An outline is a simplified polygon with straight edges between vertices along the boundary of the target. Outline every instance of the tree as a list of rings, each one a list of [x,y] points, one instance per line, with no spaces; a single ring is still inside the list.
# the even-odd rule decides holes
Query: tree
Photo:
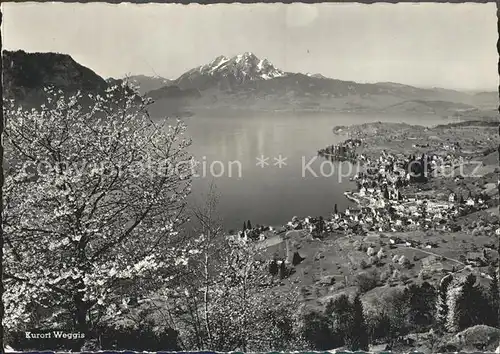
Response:
[[[335,215],[338,214],[338,208],[336,203],[334,206],[334,213]]]
[[[386,298],[386,306],[388,307],[387,312],[390,316],[390,333],[391,337],[390,340],[391,342],[398,338],[406,335],[409,329],[408,324],[409,301],[408,294],[404,291],[395,291]]]
[[[436,300],[436,292],[433,286],[427,282],[424,282],[420,285],[413,284],[406,288],[407,295],[409,300],[409,323],[417,330],[424,329],[433,323],[434,317],[434,312]]]
[[[29,112],[5,103],[5,114],[8,123],[5,132],[6,153],[10,164],[6,177],[3,221],[7,246],[5,250],[5,284],[6,327],[10,328],[27,325],[30,320],[30,309],[34,306],[49,308],[55,315],[66,316],[78,331],[88,333],[102,312],[115,313],[130,288],[138,288],[144,296],[164,285],[176,272],[175,267],[185,264],[188,253],[180,244],[179,228],[187,217],[184,212],[192,174],[187,151],[190,141],[184,138],[185,125],[180,120],[169,126],[167,120],[155,123],[147,113],[148,102],[135,95],[123,95],[125,85],[108,90],[105,97],[76,95],[68,99],[60,92],[47,89],[47,104]]]
[[[216,211],[217,199],[213,193],[209,193],[206,207],[198,209],[195,213],[197,219],[203,220],[201,229],[195,231],[200,236],[189,238],[198,251],[190,258],[188,266],[178,277],[181,295],[175,302],[174,321],[181,326],[180,332],[187,349],[222,351],[250,351],[289,350],[298,344],[293,310],[298,306],[296,298],[287,294],[271,294],[261,285],[268,285],[267,265],[257,260],[258,247],[237,238],[233,239],[224,236]]]
[[[352,321],[352,311],[351,313],[352,308],[351,303],[347,295],[342,294],[337,297],[329,302],[326,307],[325,311],[325,315],[330,318],[331,324],[331,330],[333,334],[333,337],[337,339],[335,345],[335,347],[341,346],[345,345],[347,337],[350,332],[351,325]]]
[[[356,275],[356,283],[358,287],[358,289],[361,293],[365,293],[373,289],[379,285],[380,281],[380,276],[376,270],[372,270],[374,271],[364,272],[360,272],[360,273]]]
[[[248,229],[247,226],[246,221],[244,221],[242,232],[243,230],[243,232],[247,230]]]
[[[252,225],[249,219],[247,222],[247,229],[251,230],[252,229]]]
[[[354,299],[352,305],[352,320],[347,337],[347,344],[350,350],[355,351],[361,351],[359,350],[367,351],[369,343],[368,342],[368,336],[367,327],[365,319],[363,312],[363,307],[359,293],[358,293]]]
[[[213,182],[210,186],[205,206],[201,208],[197,208],[194,212],[195,217],[200,226],[196,232],[201,236],[197,239],[202,256],[200,261],[203,275],[203,293],[204,329],[207,337],[204,342],[211,350],[213,343],[209,311],[209,298],[213,284],[213,271],[217,266],[212,264],[218,250],[217,246],[222,235],[222,223],[217,214],[218,195],[216,194]]]
[[[370,342],[374,342],[377,340],[387,341],[391,337],[390,318],[390,314],[386,313],[385,309],[377,306],[372,309],[372,313],[366,317],[368,331],[368,335],[370,339]]]
[[[274,278],[277,275],[279,270],[278,265],[276,259],[272,258],[274,259],[270,262],[269,271],[269,272]]]
[[[448,306],[449,310],[448,314],[447,329],[451,332],[457,332],[478,324],[488,324],[491,320],[492,315],[486,298],[480,286],[476,284],[476,278],[473,274],[469,274],[459,283],[448,291]]]
[[[215,282],[217,286],[212,287],[210,312],[212,329],[212,349],[220,351],[252,351],[289,350],[293,348],[293,341],[298,337],[291,327],[295,320],[292,313],[298,304],[294,294],[281,294],[271,293],[260,286],[266,283],[266,274],[265,264],[261,264],[255,259],[259,249],[254,245],[248,245],[240,241],[229,241],[229,252],[224,252],[220,268],[222,270]]]
[[[309,345],[311,350],[328,350],[339,346],[336,337],[333,335],[329,318],[325,314],[315,311],[306,313],[303,317],[303,327],[301,331],[303,338]]]
[[[438,289],[438,298],[436,304],[436,325],[439,330],[444,330],[448,315],[448,291],[451,284],[453,280],[453,276],[450,274],[441,279]]]

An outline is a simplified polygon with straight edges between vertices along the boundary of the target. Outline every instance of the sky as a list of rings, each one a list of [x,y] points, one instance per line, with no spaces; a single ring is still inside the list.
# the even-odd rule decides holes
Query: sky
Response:
[[[466,90],[496,90],[498,86],[496,43],[498,39],[495,3],[437,4],[430,3],[376,4],[369,5],[352,3],[318,4],[217,4],[213,5],[133,4],[3,3],[1,7],[3,12],[2,39],[5,49],[22,49],[29,52],[57,52],[69,54],[79,63],[90,68],[103,77],[121,77],[138,74],[176,78],[189,69],[209,62],[219,55],[232,56],[245,52],[252,52],[260,58],[266,58],[278,68],[288,72],[319,73],[332,78],[362,82],[390,81],[422,87],[438,87]]]

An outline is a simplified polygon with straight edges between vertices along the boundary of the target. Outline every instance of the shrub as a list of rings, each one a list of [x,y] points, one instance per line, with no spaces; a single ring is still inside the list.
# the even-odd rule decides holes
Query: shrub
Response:
[[[380,276],[380,280],[383,284],[384,283],[390,278],[392,272],[390,271],[383,271],[384,272],[381,272]]]
[[[379,279],[380,277],[375,270],[371,272],[365,272],[359,273],[356,277],[356,283],[361,293],[365,293],[373,289],[379,285]]]
[[[404,256],[402,256],[399,261],[399,265],[400,263],[404,268],[408,269],[412,267],[412,264],[408,258]]]
[[[365,269],[370,267],[370,263],[369,265],[365,260],[362,260],[360,263],[360,267],[361,269]]]

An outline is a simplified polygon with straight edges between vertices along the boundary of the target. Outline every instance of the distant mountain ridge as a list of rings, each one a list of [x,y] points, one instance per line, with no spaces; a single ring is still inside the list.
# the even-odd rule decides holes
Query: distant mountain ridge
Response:
[[[125,78],[123,79],[129,82],[138,87],[139,94],[144,94],[151,91],[162,88],[162,87],[171,85],[173,81],[169,79],[159,76],[134,75]]]
[[[230,58],[219,56],[207,64],[201,65],[186,72],[177,79],[172,81],[170,85],[177,86],[183,90],[199,90],[200,98],[193,99],[184,97],[184,105],[190,109],[207,108],[236,108],[264,110],[289,110],[361,111],[394,112],[399,113],[408,107],[411,112],[417,113],[449,115],[459,111],[472,111],[485,106],[490,108],[496,105],[491,95],[474,96],[463,92],[438,88],[419,88],[394,82],[360,83],[329,78],[319,73],[313,74],[292,73],[281,70],[266,59],[260,59],[253,53],[247,52]],[[172,100],[168,95],[161,95],[157,89],[147,93],[159,101],[163,99]],[[423,101],[432,101],[429,105]]]
[[[4,73],[4,92],[6,96],[20,100],[30,100],[43,94],[43,86],[52,85],[66,92],[81,91],[102,92],[108,87],[127,80],[139,87],[139,91],[155,100],[152,110],[158,114],[175,114],[207,109],[219,109],[280,110],[340,112],[409,112],[450,116],[462,111],[473,117],[477,110],[489,112],[485,116],[491,116],[498,105],[498,94],[494,92],[470,94],[453,90],[421,88],[392,82],[360,83],[329,78],[319,74],[286,72],[273,65],[269,60],[258,58],[255,54],[248,52],[231,57],[219,56],[208,63],[189,70],[175,79],[137,75],[121,79],[104,79],[91,70],[73,60],[69,55],[54,53],[27,53],[23,51],[3,51]]]

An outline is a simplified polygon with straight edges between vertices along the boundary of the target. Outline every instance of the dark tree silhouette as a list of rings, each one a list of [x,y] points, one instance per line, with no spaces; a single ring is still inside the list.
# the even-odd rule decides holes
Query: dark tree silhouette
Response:
[[[352,318],[350,326],[347,337],[346,343],[350,350],[355,351],[367,351],[369,346],[368,339],[367,327],[363,311],[363,307],[360,296],[361,295],[357,294],[353,301],[351,310]]]
[[[403,200],[403,197],[399,190],[398,190],[397,194],[398,196],[398,200],[401,201]]]
[[[320,312],[314,311],[307,313],[304,317],[304,323],[302,333],[304,340],[311,345],[311,349],[323,351],[338,347],[342,345],[332,332],[331,324],[328,316]]]
[[[434,314],[436,303],[436,290],[432,285],[427,282],[423,282],[420,286],[413,284],[406,289],[409,301],[409,318],[410,324],[414,326],[417,330],[423,327],[426,327],[430,325],[434,322]]]
[[[278,267],[278,265],[276,259],[274,259],[270,262],[269,271],[270,273],[273,277],[277,275],[279,270]]]
[[[348,333],[350,328],[352,315],[351,311],[352,307],[347,295],[346,296],[344,293],[327,304],[325,311],[325,313],[329,318],[332,323],[332,331],[333,335],[338,341],[335,346],[341,346],[345,345]]]
[[[492,279],[489,287],[488,296],[492,310],[492,321],[491,326],[497,327],[500,323],[499,317],[500,295],[499,282],[498,277],[497,270],[493,265],[489,269],[489,274]]]
[[[324,220],[322,216],[320,216],[317,224],[318,228],[318,232],[320,233],[324,233],[323,232],[325,228],[325,224]]]
[[[456,329],[460,331],[475,325],[484,324],[490,324],[491,322],[492,314],[486,297],[482,289],[479,285],[476,285],[476,276],[469,274],[466,278],[462,286],[462,290],[456,301],[453,321],[456,327]]]

